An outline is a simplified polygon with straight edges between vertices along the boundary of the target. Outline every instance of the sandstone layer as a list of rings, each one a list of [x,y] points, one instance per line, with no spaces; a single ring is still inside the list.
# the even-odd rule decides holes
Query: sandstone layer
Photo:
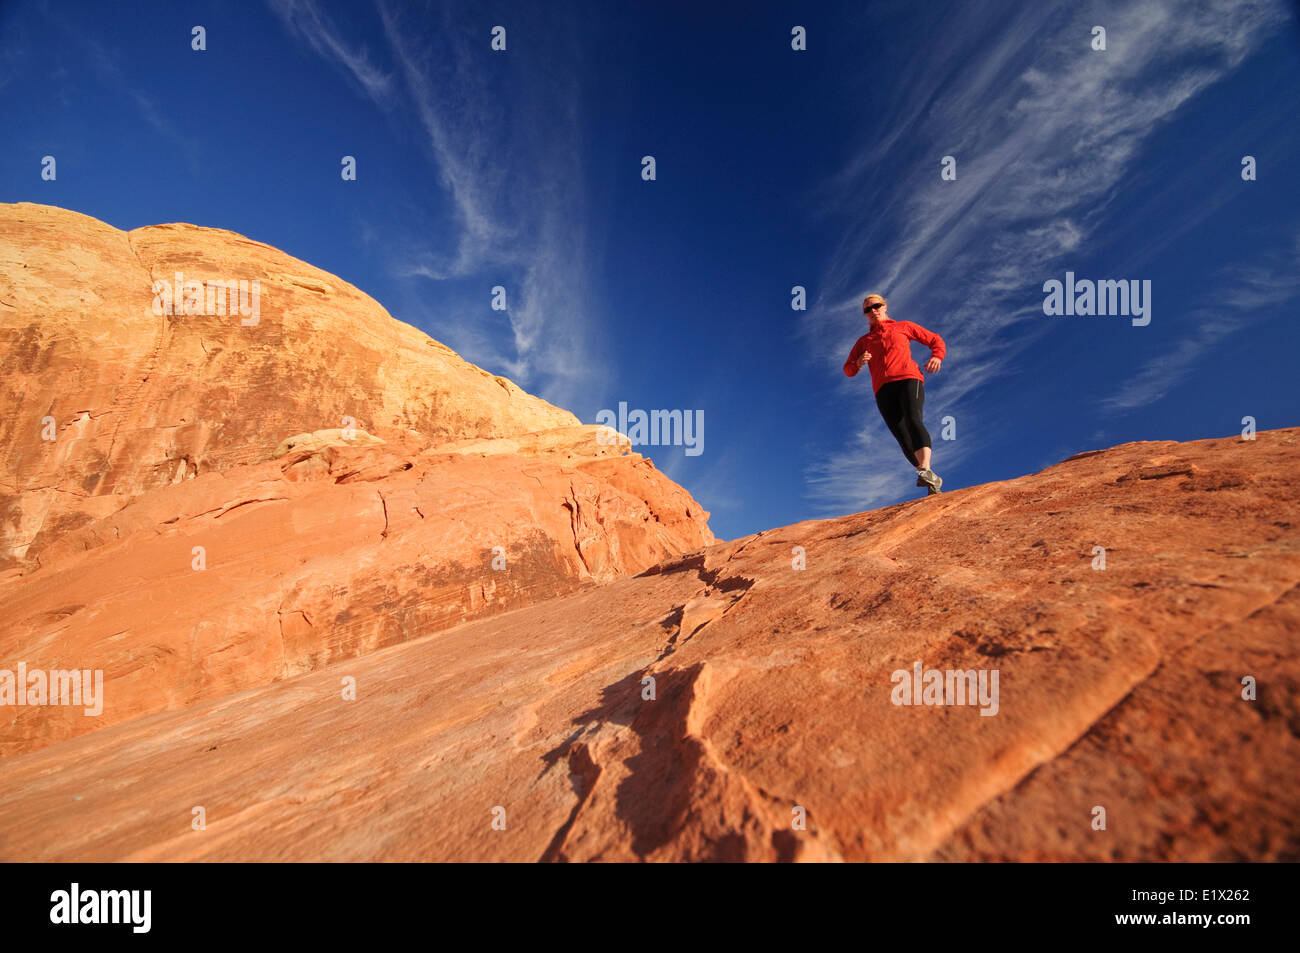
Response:
[[[1035,474],[832,520],[799,523],[671,558],[645,571],[173,711],[153,713],[5,760],[0,785],[0,858],[8,860],[1294,860],[1300,858],[1300,711],[1297,706],[1300,629],[1300,429],[1260,432],[1257,440],[1137,443],[1079,456]],[[897,704],[895,672],[925,669],[999,673],[998,706]],[[231,524],[288,518],[290,500],[230,511]],[[351,517],[377,537],[382,524],[375,506],[358,490]],[[398,598],[411,597],[410,583],[376,572]]]

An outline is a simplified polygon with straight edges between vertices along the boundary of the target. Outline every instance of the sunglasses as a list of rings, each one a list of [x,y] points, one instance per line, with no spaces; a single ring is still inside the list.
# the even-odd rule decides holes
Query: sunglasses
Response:
[[[864,305],[864,313],[884,308],[886,304],[882,303],[872,303],[874,304]]]

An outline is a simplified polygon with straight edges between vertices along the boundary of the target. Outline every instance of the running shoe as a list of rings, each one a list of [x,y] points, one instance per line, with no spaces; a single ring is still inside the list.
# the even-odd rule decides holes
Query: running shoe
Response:
[[[928,494],[932,495],[941,492],[942,479],[929,468],[918,471],[917,486],[927,486]]]

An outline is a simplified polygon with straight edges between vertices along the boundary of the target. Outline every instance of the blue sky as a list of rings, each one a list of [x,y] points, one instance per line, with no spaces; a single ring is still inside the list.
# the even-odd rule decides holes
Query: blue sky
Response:
[[[1079,451],[1133,441],[1237,435],[1247,414],[1263,429],[1300,425],[1294,357],[1300,284],[1300,28],[1286,2],[998,3],[438,3],[40,3],[0,2],[0,200],[42,202],[85,212],[123,229],[175,221],[232,229],[338,274],[470,360],[594,422],[603,408],[703,410],[703,453],[687,457],[683,447],[639,447],[702,502],[720,538],[918,496],[913,473],[877,415],[866,374],[846,380],[840,366],[864,326],[859,303],[868,290],[888,295],[892,317],[917,321],[948,340],[948,360],[927,385],[927,422],[936,441],[934,466],[950,489],[1031,473]],[[1077,277],[1152,281],[1152,319],[1043,315],[1044,281]],[[490,309],[492,286],[507,288],[509,311]],[[340,179],[341,156],[357,157],[357,181]],[[807,311],[791,310],[792,286],[807,287]],[[57,157],[57,181],[40,179],[45,154]],[[506,52],[490,50],[493,26],[506,27]],[[193,25],[206,27],[207,51],[191,50]],[[807,28],[807,50],[790,49],[794,25]],[[1244,155],[1256,157],[1258,180],[1241,180]],[[656,157],[657,180],[642,181],[642,156]],[[957,179],[941,180],[942,156],[956,158]],[[956,420],[956,440],[939,440],[943,416]],[[1094,25],[1106,27],[1107,50],[1092,50]]]

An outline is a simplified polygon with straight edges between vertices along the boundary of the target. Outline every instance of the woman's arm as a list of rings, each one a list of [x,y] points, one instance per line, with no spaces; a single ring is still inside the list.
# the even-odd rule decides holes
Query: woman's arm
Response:
[[[932,373],[938,371],[946,354],[946,344],[938,334],[909,321],[903,323],[903,331],[910,338],[930,348],[932,356],[925,366],[927,372]]]
[[[864,343],[865,337],[858,339],[852,349],[848,359],[843,368],[845,375],[851,377],[855,376],[870,358],[870,354],[866,352]]]

